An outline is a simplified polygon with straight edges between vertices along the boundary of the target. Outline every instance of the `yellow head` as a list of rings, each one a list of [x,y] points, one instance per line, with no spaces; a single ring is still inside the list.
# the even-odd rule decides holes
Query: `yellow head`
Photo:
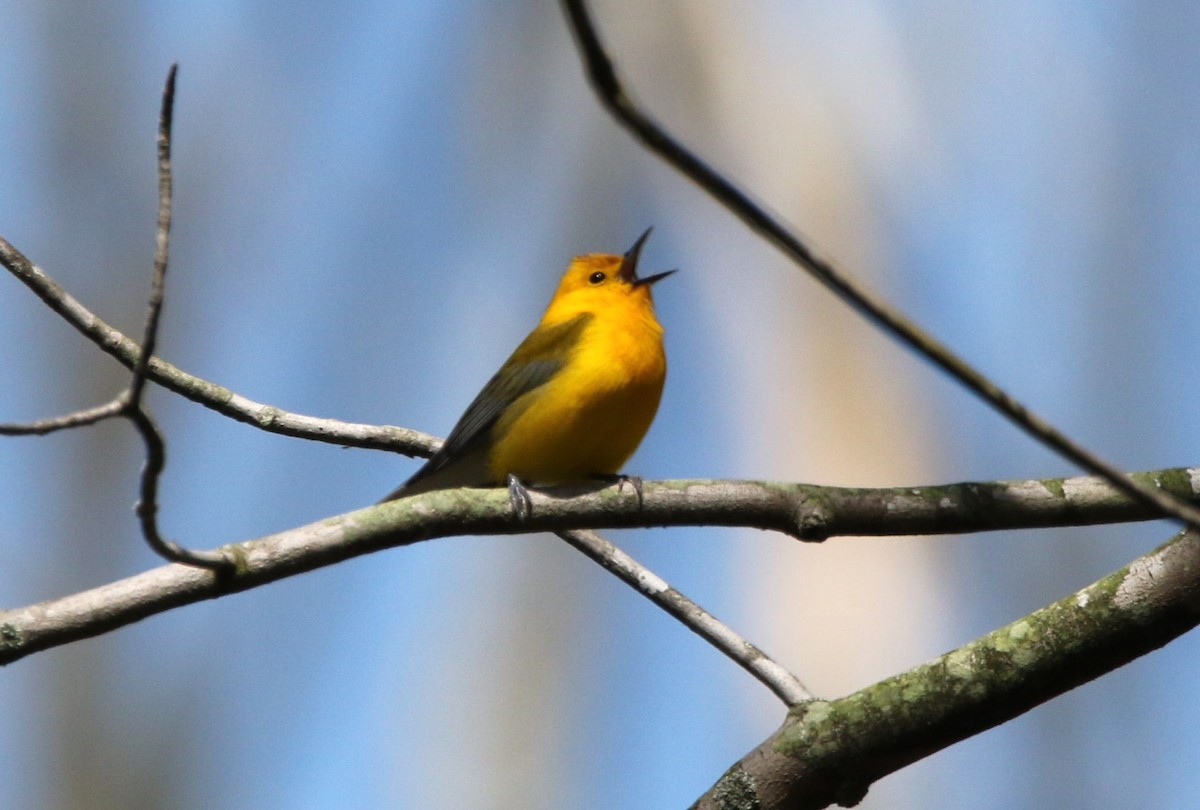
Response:
[[[547,324],[563,321],[582,313],[602,314],[614,310],[629,310],[652,313],[653,305],[650,288],[653,284],[671,274],[672,270],[641,278],[637,277],[637,266],[641,250],[651,231],[647,230],[624,255],[590,254],[575,257],[563,276],[542,321]]]

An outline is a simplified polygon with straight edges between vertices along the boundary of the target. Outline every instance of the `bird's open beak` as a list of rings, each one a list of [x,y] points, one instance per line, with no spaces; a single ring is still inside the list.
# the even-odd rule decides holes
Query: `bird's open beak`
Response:
[[[651,285],[673,273],[674,269],[643,278],[637,277],[637,265],[642,248],[653,228],[648,228],[637,240],[631,248],[624,254],[618,274],[620,278],[636,287]]]

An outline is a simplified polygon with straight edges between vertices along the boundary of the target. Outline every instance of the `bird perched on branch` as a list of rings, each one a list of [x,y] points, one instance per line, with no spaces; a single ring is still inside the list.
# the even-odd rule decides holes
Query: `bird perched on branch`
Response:
[[[537,327],[523,341],[472,402],[440,449],[404,484],[382,500],[386,501],[444,488],[508,486],[515,511],[528,514],[529,499],[525,484],[549,485],[578,483],[591,479],[626,479],[617,472],[639,445],[657,412],[666,373],[663,332],[654,312],[651,287],[674,270],[639,278],[636,268],[649,228],[624,255],[590,254],[573,258]]]

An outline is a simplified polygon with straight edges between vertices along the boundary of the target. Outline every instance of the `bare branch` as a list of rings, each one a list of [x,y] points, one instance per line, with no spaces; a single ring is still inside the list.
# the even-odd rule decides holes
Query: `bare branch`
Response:
[[[171,165],[171,138],[175,87],[178,65],[171,64],[163,93],[157,142],[158,206],[157,214],[154,267],[152,278],[152,287],[139,357],[132,368],[133,376],[129,391],[129,403],[132,408],[139,407],[151,359],[155,353],[158,329],[165,293],[165,279],[169,261],[169,239],[172,220],[173,184]]]
[[[931,361],[1035,439],[1085,469],[1106,478],[1131,497],[1200,530],[1200,509],[1129,480],[1121,471],[1058,431],[930,335],[898,312],[867,287],[815,254],[806,244],[748,196],[663,129],[631,100],[599,38],[584,0],[563,0],[566,16],[581,53],[589,79],[605,108],[649,150],[689,178],[718,202],[859,313],[912,350]]]
[[[629,585],[728,657],[765,685],[787,705],[792,706],[813,698],[797,677],[680,592],[593,530],[559,531],[558,536]]]
[[[165,464],[165,446],[161,435],[143,403],[143,396],[156,341],[165,291],[165,278],[169,257],[169,234],[171,222],[172,185],[170,159],[172,113],[177,66],[172,64],[164,90],[158,137],[158,166],[159,188],[154,269],[142,344],[144,348],[131,363],[132,375],[128,388],[109,403],[56,418],[41,420],[22,425],[0,425],[0,433],[10,435],[37,434],[90,425],[108,418],[123,417],[131,421],[142,437],[146,448],[146,460],[142,471],[138,502],[135,509],[145,539],[152,549],[168,560],[208,568],[232,568],[232,561],[219,553],[189,550],[160,536],[157,525],[157,501],[158,481]],[[53,310],[69,320],[74,316],[90,316],[56,284],[46,278],[33,288]],[[40,274],[24,257],[11,250],[15,273],[20,277],[35,278]]]
[[[158,503],[157,498],[159,480],[165,465],[165,445],[161,434],[142,401],[150,360],[153,355],[165,293],[165,278],[169,260],[169,235],[171,223],[172,183],[170,160],[171,131],[174,94],[177,65],[172,65],[164,88],[158,136],[158,212],[156,228],[156,246],[152,284],[142,342],[143,350],[134,366],[130,384],[124,396],[120,415],[131,421],[143,439],[146,450],[146,458],[141,475],[138,500],[135,509],[144,539],[155,552],[169,561],[211,569],[232,570],[234,560],[219,552],[191,550],[161,536],[157,522]]]
[[[1078,592],[929,662],[838,700],[810,702],[792,709],[781,729],[730,769],[694,807],[706,810],[727,807],[718,797],[734,792],[749,799],[741,806],[763,808],[823,808],[835,803],[851,806],[859,801],[873,782],[937,751],[1014,718],[1048,700],[1165,645],[1200,623],[1200,536],[1189,530],[1147,555]]]
[[[879,490],[823,490],[818,487],[741,482],[666,481],[645,483],[643,504],[617,487],[531,490],[532,514],[524,521],[515,520],[505,488],[443,490],[389,502],[255,540],[222,547],[217,551],[237,561],[237,571],[216,573],[174,564],[92,590],[36,605],[0,613],[0,665],[40,650],[102,633],[174,607],[237,592],[371,552],[444,536],[510,534],[543,531],[566,531],[598,527],[739,525],[730,517],[742,508],[749,515],[741,525],[769,528],[803,525],[805,510],[836,504],[832,525],[838,525],[840,514],[852,514],[861,534],[888,534],[894,521],[911,528],[924,520],[905,516],[906,507],[889,513]],[[1035,498],[1031,514],[1014,521],[1020,507],[1015,504],[1002,508],[1014,525],[1037,526],[1035,518],[1078,518],[1067,493],[1054,510]],[[1112,489],[1094,479],[1073,479],[1059,483],[1064,493]],[[927,489],[928,500],[939,497],[954,488]],[[1038,482],[1020,482],[1012,488],[1036,491]],[[1194,471],[1174,471],[1163,478],[1175,481]],[[1128,515],[1148,511],[1142,506],[1128,506]],[[1092,495],[1082,495],[1084,502],[1097,502]]]
[[[249,399],[215,383],[196,377],[157,357],[151,357],[146,375],[149,379],[190,400],[235,420],[275,434],[355,447],[388,450],[412,456],[428,457],[440,443],[432,435],[399,427],[351,423],[287,412],[276,407]],[[28,287],[51,309],[86,338],[123,365],[132,370],[143,354],[138,343],[108,324],[84,306],[4,238],[0,236],[0,264]]]
[[[577,518],[564,522],[560,513],[556,522],[536,513],[523,522],[515,520],[504,488],[484,490],[442,490],[378,505],[255,540],[225,546],[218,550],[237,561],[236,570],[215,572],[185,565],[169,565],[74,595],[0,613],[0,666],[39,651],[97,635],[179,606],[231,594],[368,553],[433,538],[463,534],[500,534],[573,528],[589,523],[577,515],[597,515],[611,510],[612,493],[599,493],[564,503],[576,503]],[[552,498],[533,492],[534,505],[548,505]]]
[[[970,482],[929,486],[881,488],[846,488],[793,484],[767,485],[787,489],[793,499],[795,532],[801,539],[820,540],[832,536],[925,535],[1104,524],[1150,520],[1162,517],[1156,509],[1132,500],[1102,476],[988,482]],[[1200,468],[1176,468],[1128,475],[1143,487],[1160,490],[1179,500],[1200,504]]]
[[[121,414],[125,406],[125,392],[111,401],[102,405],[73,412],[62,416],[43,419],[27,423],[8,423],[0,424],[0,435],[43,435],[60,430],[90,425]]]
[[[531,490],[534,518],[552,522],[539,526],[544,529],[574,528],[553,522],[573,520],[579,500],[595,493],[611,506],[582,525],[594,528],[635,528],[652,526],[743,527],[779,532],[809,542],[841,536],[893,536],[958,534],[988,531],[1094,525],[1151,520],[1161,516],[1155,510],[1131,500],[1101,477],[1084,477],[882,488],[853,488],[779,482],[683,479],[644,483],[640,506],[636,498],[625,498],[618,487],[566,487]],[[1132,478],[1183,499],[1200,502],[1200,468],[1179,468],[1132,474]]]
[[[157,500],[158,482],[165,464],[165,448],[161,434],[150,416],[143,407],[135,407],[122,414],[135,426],[142,438],[146,449],[146,458],[140,479],[139,498],[135,506],[135,510],[144,539],[157,554],[170,561],[209,569],[230,570],[235,566],[233,559],[221,551],[196,550],[187,548],[171,540],[162,537],[157,526]]]

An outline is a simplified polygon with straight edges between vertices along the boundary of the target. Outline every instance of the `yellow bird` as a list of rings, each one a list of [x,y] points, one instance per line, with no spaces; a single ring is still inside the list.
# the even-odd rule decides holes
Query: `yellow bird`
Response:
[[[637,265],[649,228],[623,256],[604,254],[581,255],[573,258],[540,322],[471,403],[442,446],[407,482],[386,497],[384,501],[444,488],[508,486],[515,511],[528,513],[529,499],[524,484],[550,485],[576,483],[591,479],[622,478],[617,473],[642,440],[658,409],[666,371],[662,328],[655,315],[650,287],[674,270],[639,279]]]

